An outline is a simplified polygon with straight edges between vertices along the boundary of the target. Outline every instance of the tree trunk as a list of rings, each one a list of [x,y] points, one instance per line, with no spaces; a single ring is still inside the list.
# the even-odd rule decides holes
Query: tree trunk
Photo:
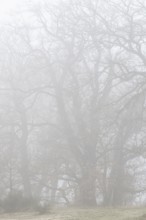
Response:
[[[26,111],[24,106],[23,103],[19,102],[20,103],[16,103],[17,109],[19,111],[21,124],[21,137],[19,137],[20,152],[21,160],[21,173],[22,179],[24,190],[24,196],[27,198],[31,198],[31,188],[29,172],[29,164],[27,144],[28,138],[28,131],[27,120]]]
[[[111,173],[112,184],[110,189],[109,195],[110,193],[110,205],[115,206],[121,206],[123,204],[124,190],[124,158],[123,147],[124,143],[123,142],[123,138],[122,134],[121,134],[118,141],[117,142],[114,149],[113,167]]]
[[[23,172],[21,172],[24,188],[24,196],[27,198],[31,198],[31,187],[29,173],[29,164],[27,148],[28,131],[27,128],[27,120],[25,114],[25,113],[21,115],[21,119],[22,125],[21,127],[22,131],[22,135],[20,139],[21,157],[21,171]]]
[[[87,168],[82,171],[82,176],[79,182],[79,204],[80,206],[89,207],[95,207],[97,205],[96,200],[96,177],[95,172],[96,174],[95,168],[92,167],[92,166]]]

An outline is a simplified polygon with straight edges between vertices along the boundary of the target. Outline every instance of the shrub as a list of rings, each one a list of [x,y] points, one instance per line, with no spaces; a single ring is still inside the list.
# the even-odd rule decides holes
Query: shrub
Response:
[[[19,192],[14,192],[16,193],[10,194],[1,202],[1,206],[5,212],[16,212],[23,211],[27,210],[34,209],[34,207],[35,207],[37,203],[35,199],[31,198],[27,198],[23,196],[23,194]]]

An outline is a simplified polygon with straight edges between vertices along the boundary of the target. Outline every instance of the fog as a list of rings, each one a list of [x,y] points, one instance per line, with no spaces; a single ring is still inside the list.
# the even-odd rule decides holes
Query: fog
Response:
[[[7,212],[46,209],[50,207],[116,207],[143,206],[146,202],[146,2],[142,0],[103,0],[58,0],[53,2],[40,0],[40,1],[5,1],[0,1],[0,117],[0,210]]]

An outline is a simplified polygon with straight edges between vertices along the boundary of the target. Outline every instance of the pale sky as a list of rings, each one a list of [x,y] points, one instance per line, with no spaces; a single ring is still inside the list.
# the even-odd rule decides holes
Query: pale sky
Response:
[[[10,13],[16,10],[18,11],[20,5],[26,1],[28,0],[0,0],[0,21],[4,21],[10,18],[8,15],[13,15]]]
[[[20,2],[20,0],[0,0],[0,15],[3,14],[4,14],[8,12],[12,9],[16,9],[15,8],[18,2]]]

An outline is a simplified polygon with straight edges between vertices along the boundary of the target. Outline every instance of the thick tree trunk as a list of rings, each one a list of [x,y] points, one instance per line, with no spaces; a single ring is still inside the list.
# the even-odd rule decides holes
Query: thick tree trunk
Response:
[[[124,182],[124,169],[123,156],[123,152],[121,151],[119,151],[117,156],[117,160],[118,160],[114,168],[113,173],[113,181],[112,198],[112,205],[115,206],[119,206],[123,205],[124,190],[123,186]]]
[[[58,83],[57,82],[56,78],[52,73],[52,79],[54,86],[56,94],[56,101],[58,109],[58,113],[60,117],[60,122],[62,126],[64,133],[70,149],[76,160],[81,169],[81,176],[78,187],[79,187],[79,197],[78,202],[80,206],[91,207],[95,207],[96,205],[96,149],[96,145],[94,142],[91,144],[92,141],[88,142],[90,138],[88,136],[87,141],[83,141],[75,135],[75,133],[71,125],[65,103],[63,94],[62,89]],[[80,137],[86,137],[87,135],[85,127],[84,128],[82,117],[78,103],[76,103],[75,106],[76,110],[75,117],[76,124],[78,128]]]
[[[91,167],[87,168],[82,171],[82,176],[79,182],[79,204],[80,206],[89,207],[95,207],[97,205],[96,200],[96,181],[95,168]]]
[[[18,103],[17,106],[20,115],[21,125],[21,137],[19,139],[20,150],[21,160],[21,173],[22,179],[24,190],[24,196],[27,198],[31,198],[31,188],[29,172],[29,164],[27,144],[28,139],[28,135],[27,118],[25,108],[23,105],[23,103]]]
[[[20,124],[20,133],[18,134],[17,135],[19,142],[20,153],[21,163],[21,174],[22,182],[24,189],[24,196],[27,198],[31,198],[31,187],[29,171],[29,167],[28,150],[28,131],[27,116],[25,104],[23,102],[24,100],[19,93],[14,92],[13,96],[13,100],[16,108],[16,110],[19,114]],[[15,92],[18,89],[15,89],[15,85],[11,85]]]
[[[123,144],[123,138],[122,134],[121,134],[116,143],[114,150],[113,165],[111,173],[111,177],[112,183],[110,188],[109,189],[109,195],[110,195],[108,199],[109,201],[109,205],[115,206],[119,206],[123,205],[124,193],[124,161]]]
[[[22,179],[24,190],[24,197],[27,198],[31,198],[31,187],[29,173],[28,158],[28,156],[24,149],[23,150],[21,149],[21,173]],[[27,146],[21,145],[21,148],[23,148]]]

